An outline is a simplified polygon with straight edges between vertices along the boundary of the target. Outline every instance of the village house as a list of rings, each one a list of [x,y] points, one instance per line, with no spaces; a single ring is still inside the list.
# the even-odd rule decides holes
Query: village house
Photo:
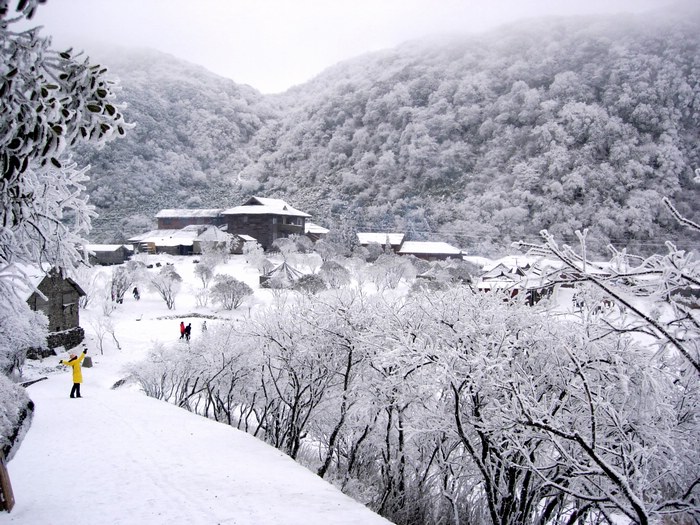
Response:
[[[432,261],[454,259],[462,260],[464,254],[461,250],[445,242],[433,241],[404,241],[398,251],[398,255],[412,255],[423,260]]]
[[[221,246],[233,241],[230,235],[217,226],[209,225],[189,225],[179,229],[158,229],[133,237],[127,240],[133,244],[137,252],[153,254],[186,255],[194,255],[201,254],[203,247]]]
[[[131,247],[121,244],[89,244],[85,246],[88,253],[88,257],[90,265],[116,265],[124,263],[135,253]]]
[[[305,222],[310,215],[292,207],[283,200],[257,197],[251,197],[242,205],[222,211],[229,233],[242,234],[254,237],[265,250],[269,249],[276,239],[287,237],[294,234],[305,235]]]
[[[436,241],[405,241],[405,235],[401,233],[379,232],[358,232],[357,237],[359,244],[365,248],[372,244],[378,244],[384,249],[389,246],[392,252],[401,255],[411,255],[424,260],[431,261],[453,259],[462,259],[464,254],[461,250],[444,242]]]
[[[143,234],[132,237],[127,241],[132,243],[136,251],[140,253],[157,254],[163,253],[171,255],[193,255],[193,250],[194,240],[199,234],[202,226],[191,225],[181,229],[163,229],[153,230]]]
[[[187,255],[201,253],[199,241],[212,241],[212,229],[205,234],[203,228],[207,226],[216,226],[223,234],[233,236],[233,253],[241,253],[244,245],[249,242],[257,242],[266,250],[270,248],[275,240],[295,234],[308,236],[315,241],[327,234],[328,230],[315,224],[306,222],[310,215],[294,208],[281,199],[252,197],[241,205],[227,209],[165,209],[156,214],[158,229],[133,237],[128,241],[134,243],[138,251],[144,251],[150,253],[168,253],[174,255]],[[215,232],[215,237],[221,238],[221,234]]]
[[[33,311],[42,311],[49,320],[47,346],[50,350],[61,346],[67,349],[73,348],[82,342],[84,338],[84,330],[80,327],[79,308],[80,297],[87,295],[73,279],[62,275],[60,271],[53,269],[47,272],[43,272],[37,268],[25,272],[32,282],[32,284],[40,293],[34,290],[27,290],[26,302]]]
[[[500,263],[481,275],[477,284],[477,289],[484,292],[498,290],[512,297],[524,292],[526,302],[531,305],[539,302],[542,298],[551,296],[555,288],[555,284],[550,278],[551,268],[527,264],[508,267],[504,263]]]

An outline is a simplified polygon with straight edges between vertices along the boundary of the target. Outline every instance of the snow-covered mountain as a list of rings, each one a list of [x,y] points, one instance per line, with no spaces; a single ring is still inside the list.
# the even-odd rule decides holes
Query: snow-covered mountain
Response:
[[[91,198],[102,216],[96,221],[95,238],[111,241],[143,229],[159,208],[233,206],[252,193],[281,197],[305,209],[326,225],[348,220],[363,229],[380,228],[410,232],[415,239],[429,234],[463,246],[491,250],[537,233],[542,227],[568,238],[576,228],[588,227],[600,247],[609,241],[644,251],[657,248],[660,233],[677,227],[660,206],[661,196],[670,196],[687,217],[697,220],[698,185],[692,182],[694,169],[700,165],[700,82],[697,75],[700,52],[700,18],[696,11],[602,18],[547,19],[518,24],[472,38],[408,43],[390,51],[370,54],[340,64],[281,95],[266,96],[168,56],[142,52],[103,60],[121,80],[129,119],[136,124],[127,138],[96,153],[81,152],[80,160],[92,164]]]

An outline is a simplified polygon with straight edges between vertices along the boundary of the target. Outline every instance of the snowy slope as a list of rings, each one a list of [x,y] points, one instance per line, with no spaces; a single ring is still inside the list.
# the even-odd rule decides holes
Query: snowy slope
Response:
[[[28,375],[48,375],[48,379],[27,387],[37,406],[32,426],[14,459],[8,465],[17,504],[10,514],[0,513],[0,524],[194,524],[378,524],[387,522],[280,452],[249,435],[146,396],[131,387],[110,389],[116,380],[124,376],[123,364],[141,359],[155,341],[174,342],[186,352],[187,344],[178,342],[178,312],[223,315],[211,308],[196,308],[188,286],[192,286],[192,258],[172,258],[187,284],[176,301],[177,312],[168,311],[162,301],[143,286],[141,302],[129,298],[109,317],[122,350],[107,335],[102,356],[93,329],[102,313],[96,304],[83,314],[81,324],[90,335],[87,345],[95,367],[83,369],[82,399],[68,399],[71,382],[69,371],[57,364],[65,354],[29,366]],[[237,258],[225,270],[253,285],[256,272]],[[250,303],[253,308],[265,303],[265,291],[257,289]],[[192,317],[193,337],[197,337],[201,320]],[[210,320],[209,326],[222,321]]]

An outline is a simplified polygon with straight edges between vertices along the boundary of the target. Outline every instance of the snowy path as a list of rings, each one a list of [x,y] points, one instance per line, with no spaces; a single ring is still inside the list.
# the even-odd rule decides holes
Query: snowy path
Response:
[[[70,381],[66,374],[54,374],[47,380],[28,387],[28,391],[37,405],[33,425],[16,456],[8,465],[17,503],[11,514],[0,513],[0,523],[53,525],[112,524],[384,524],[388,522],[352,500],[283,454],[242,432],[200,417],[133,391],[109,390],[110,381],[99,381],[97,373],[83,385],[84,399],[68,399]],[[89,377],[94,368],[83,372]]]

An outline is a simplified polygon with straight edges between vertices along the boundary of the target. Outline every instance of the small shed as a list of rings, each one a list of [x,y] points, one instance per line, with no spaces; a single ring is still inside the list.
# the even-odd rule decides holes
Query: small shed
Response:
[[[88,253],[89,261],[90,265],[115,265],[125,263],[134,253],[133,247],[122,244],[89,244],[85,247]]]
[[[171,255],[192,255],[195,240],[206,227],[199,225],[191,225],[184,228],[175,230],[153,230],[144,234],[128,239],[134,244],[136,251],[152,254],[158,254],[163,253]]]

